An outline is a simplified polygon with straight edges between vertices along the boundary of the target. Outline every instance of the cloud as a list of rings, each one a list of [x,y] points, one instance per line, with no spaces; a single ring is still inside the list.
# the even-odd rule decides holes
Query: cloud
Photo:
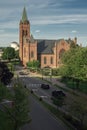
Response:
[[[40,33],[40,30],[36,30],[35,33]]]
[[[7,32],[3,33],[5,34],[1,33],[3,34],[0,33],[0,46],[9,46],[11,42],[16,41],[18,42],[18,34],[10,32],[5,33]]]
[[[77,31],[76,30],[72,30],[72,33],[77,33]]]
[[[19,21],[5,21],[7,22],[0,23],[0,28],[1,30],[10,29],[18,29],[19,23]]]
[[[47,16],[42,16],[32,17],[30,22],[31,22],[32,25],[44,25],[48,24],[46,25],[51,24],[79,24],[77,23],[82,24],[87,23],[87,15],[81,15],[75,14],[77,15],[72,14],[74,15],[59,15],[61,16],[55,15],[56,16],[52,15],[47,15],[49,16],[45,15]]]
[[[0,1],[0,44],[3,43],[8,43],[13,41],[16,39],[18,39],[18,35],[19,23],[22,16],[22,13],[24,5],[25,5],[27,12],[27,14],[31,24],[31,28],[33,27],[34,32],[36,36],[39,35],[39,38],[42,34],[42,37],[53,35],[52,36],[58,37],[61,31],[61,37],[64,33],[64,29],[65,27],[65,34],[67,34],[66,32],[68,32],[72,35],[73,35],[78,32],[75,30],[79,30],[79,36],[80,35],[87,35],[83,33],[83,30],[86,34],[87,15],[87,11],[86,6],[87,8],[87,2],[84,2],[80,0],[44,0],[46,1],[40,0],[36,0],[38,1],[32,0],[25,0],[27,1],[22,0],[20,1],[16,0],[14,1],[10,0],[6,1],[7,0],[4,0]],[[63,32],[62,31],[61,26],[58,28],[56,28],[56,25],[61,25],[59,24],[64,25]],[[52,25],[52,28],[48,29],[43,25]],[[84,29],[81,29],[84,25],[85,26]],[[54,35],[56,31],[58,35]],[[46,33],[43,33],[47,31],[47,35]],[[41,29],[41,33],[39,33],[40,31]],[[52,34],[49,32],[53,32]],[[67,24],[67,29],[66,27]],[[71,26],[74,25],[75,25],[75,26]],[[85,4],[85,8],[84,6]],[[49,26],[45,26],[47,27]],[[79,28],[77,27],[79,26]],[[81,30],[81,33],[80,31]]]

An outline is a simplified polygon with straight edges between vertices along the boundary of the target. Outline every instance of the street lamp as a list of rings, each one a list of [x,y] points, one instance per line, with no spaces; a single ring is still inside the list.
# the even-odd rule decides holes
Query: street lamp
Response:
[[[42,81],[43,79],[43,69],[41,69],[42,77]]]
[[[50,77],[50,81],[52,81],[52,69],[50,67],[50,74],[49,72]]]

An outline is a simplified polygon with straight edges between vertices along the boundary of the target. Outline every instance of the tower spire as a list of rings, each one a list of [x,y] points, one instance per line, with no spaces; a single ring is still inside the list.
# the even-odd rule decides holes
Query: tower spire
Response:
[[[24,7],[22,15],[22,21],[23,23],[28,21],[26,10],[26,8]]]

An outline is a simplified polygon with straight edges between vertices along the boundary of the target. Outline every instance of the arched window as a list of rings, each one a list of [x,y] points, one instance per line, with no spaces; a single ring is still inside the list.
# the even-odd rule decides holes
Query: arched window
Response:
[[[26,57],[26,48],[24,48],[24,57]]]
[[[45,56],[44,59],[44,64],[46,64],[47,60]]]
[[[50,58],[50,63],[53,64],[53,57]]]
[[[34,56],[34,52],[32,50],[31,52],[31,58],[35,57]]]
[[[26,37],[27,35],[27,29],[26,31]]]
[[[24,30],[22,30],[22,34],[24,35]]]
[[[61,49],[59,53],[59,58],[60,60],[62,56],[65,51],[64,49]]]
[[[27,36],[27,30],[23,30],[22,32],[23,36]]]

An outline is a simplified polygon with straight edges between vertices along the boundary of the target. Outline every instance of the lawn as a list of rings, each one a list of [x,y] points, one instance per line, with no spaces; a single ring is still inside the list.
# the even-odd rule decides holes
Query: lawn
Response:
[[[82,80],[79,85],[78,91],[80,91],[86,93],[87,93],[87,81],[82,82]],[[72,80],[68,80],[66,81],[63,82],[67,85],[67,87],[74,89],[76,89],[76,84],[71,81]]]

